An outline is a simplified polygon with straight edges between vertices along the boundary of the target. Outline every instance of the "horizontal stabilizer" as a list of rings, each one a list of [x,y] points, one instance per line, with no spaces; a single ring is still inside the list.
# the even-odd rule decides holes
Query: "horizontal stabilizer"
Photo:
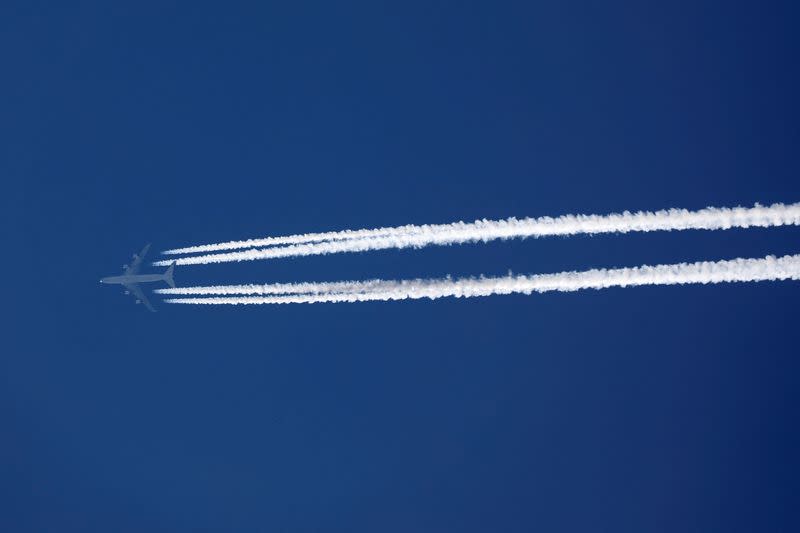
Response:
[[[171,265],[168,268],[164,275],[164,280],[170,287],[174,288],[175,286],[173,275],[175,264],[174,260]]]

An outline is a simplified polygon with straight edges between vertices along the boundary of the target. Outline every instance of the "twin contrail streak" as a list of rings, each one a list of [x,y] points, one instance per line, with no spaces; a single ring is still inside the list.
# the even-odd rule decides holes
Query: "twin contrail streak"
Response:
[[[309,243],[327,241],[346,240],[407,234],[419,232],[420,228],[429,228],[443,226],[419,225],[406,225],[406,226],[353,230],[346,230],[261,238],[202,245],[166,250],[161,254],[169,255],[190,254],[270,246]]]
[[[459,222],[451,224],[414,226],[300,235],[248,241],[241,241],[172,250],[168,253],[182,253],[250,247],[281,242],[285,245],[179,258],[175,263],[182,265],[219,263],[389,249],[418,248],[433,245],[443,245],[501,239],[590,234],[686,230],[693,229],[716,230],[720,229],[800,225],[800,203],[786,205],[780,204],[747,208],[707,208],[695,211],[682,209],[603,215],[567,215],[558,217],[494,220],[481,220],[470,223]],[[158,266],[171,265],[172,259],[152,263]]]
[[[192,288],[168,290],[170,294],[277,294],[287,290],[292,293],[272,296],[234,296],[168,299],[168,303],[219,305],[245,305],[268,304],[357,302],[452,297],[472,297],[519,293],[526,294],[556,291],[567,292],[589,289],[651,285],[672,285],[800,279],[800,254],[778,258],[770,256],[760,259],[737,259],[714,262],[701,262],[614,269],[598,269],[579,272],[488,278],[448,279],[395,281],[341,282],[332,284],[297,284]],[[329,292],[294,293],[304,285],[317,289],[332,286],[337,287]]]
[[[336,293],[385,289],[398,286],[402,282],[376,279],[377,280],[331,282],[309,283],[293,283],[232,285],[212,286],[185,287],[157,289],[153,291],[160,294],[173,295],[265,295],[288,294],[307,294]]]

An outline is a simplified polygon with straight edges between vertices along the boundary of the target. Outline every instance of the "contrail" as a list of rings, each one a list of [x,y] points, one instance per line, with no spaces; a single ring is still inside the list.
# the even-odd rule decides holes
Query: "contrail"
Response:
[[[295,283],[256,285],[257,284],[237,285],[209,286],[183,287],[155,289],[155,293],[170,295],[264,295],[287,294],[307,294],[336,293],[385,289],[397,287],[401,282],[389,280],[377,280],[310,283]]]
[[[336,237],[340,240],[331,240],[232,252],[185,257],[176,260],[178,265],[206,264],[378,250],[384,249],[419,248],[431,245],[442,245],[471,242],[483,242],[500,239],[586,234],[641,232],[698,229],[714,230],[719,229],[800,225],[800,202],[791,205],[777,204],[747,208],[707,208],[695,211],[680,209],[604,215],[566,215],[558,217],[494,220],[481,220],[470,223],[462,222],[440,225],[405,226],[398,228],[358,231],[359,238]],[[169,265],[173,260],[163,260],[152,263],[157,266]],[[308,238],[308,236],[295,236],[286,238]],[[334,232],[343,236],[348,232]]]
[[[760,259],[737,259],[713,262],[701,262],[614,269],[597,269],[580,272],[486,278],[387,281],[385,286],[375,285],[376,279],[365,283],[353,281],[337,284],[342,292],[295,294],[276,296],[239,296],[169,299],[167,303],[221,305],[237,305],[381,301],[428,298],[433,300],[444,297],[472,297],[519,293],[526,294],[556,291],[567,292],[588,289],[650,285],[671,285],[800,279],[800,254],[778,258],[770,256]],[[240,294],[273,294],[261,285],[262,292],[253,292],[252,286],[242,286],[238,289],[231,288],[231,292],[219,292],[219,287],[206,288],[213,294],[234,294],[236,290],[241,290]]]
[[[191,254],[260,247],[328,241],[345,240],[408,234],[418,232],[423,228],[429,228],[447,225],[404,225],[406,226],[353,230],[347,230],[302,234],[235,241],[186,247],[167,250],[160,253],[166,255]]]
[[[472,223],[459,222],[448,224],[418,225],[408,225],[392,227],[312,233],[244,240],[193,246],[168,250],[161,252],[166,255],[190,254],[239,249],[330,241],[422,234],[467,230],[471,227],[480,228],[487,225],[528,225],[535,222],[538,226],[553,225],[561,225],[565,222],[581,221],[588,228],[580,233],[598,233],[636,231],[652,231],[652,229],[621,229],[614,226],[622,224],[641,224],[641,219],[663,218],[665,215],[682,217],[693,216],[699,219],[725,217],[727,212],[741,218],[769,216],[764,211],[772,211],[776,214],[780,209],[790,210],[797,208],[798,204],[786,206],[776,204],[767,208],[757,205],[753,208],[708,208],[693,212],[685,210],[674,209],[651,212],[626,213],[602,216],[568,215],[556,218],[544,217],[537,219],[528,218],[520,220],[513,218],[498,221],[478,220]],[[699,229],[720,229],[720,226],[707,226],[697,225],[690,228]],[[536,236],[568,234],[568,231],[561,233],[542,233]],[[667,228],[657,227],[653,229],[690,229],[688,228]],[[739,226],[736,222],[727,227]]]

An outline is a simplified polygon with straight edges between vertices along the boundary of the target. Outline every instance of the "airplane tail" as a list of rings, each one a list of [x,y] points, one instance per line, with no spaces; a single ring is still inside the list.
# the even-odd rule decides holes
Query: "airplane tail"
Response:
[[[174,288],[175,284],[173,278],[173,274],[175,265],[175,261],[172,262],[174,263],[172,263],[164,274],[164,280],[170,287]]]

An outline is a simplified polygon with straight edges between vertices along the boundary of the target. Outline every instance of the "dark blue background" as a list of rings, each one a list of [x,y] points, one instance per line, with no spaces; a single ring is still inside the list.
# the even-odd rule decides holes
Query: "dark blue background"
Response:
[[[241,308],[175,307],[153,299],[160,312],[152,315],[97,279],[115,273],[146,241],[156,250],[184,245],[300,232],[490,218],[799,201],[798,12],[794,2],[629,2],[354,3],[158,3],[4,4],[0,9],[0,165],[4,292],[0,365],[0,528],[4,531],[624,531],[799,530],[798,286],[795,282],[627,289],[463,300]],[[181,285],[539,272],[798,253],[799,228],[545,239],[176,269]]]

